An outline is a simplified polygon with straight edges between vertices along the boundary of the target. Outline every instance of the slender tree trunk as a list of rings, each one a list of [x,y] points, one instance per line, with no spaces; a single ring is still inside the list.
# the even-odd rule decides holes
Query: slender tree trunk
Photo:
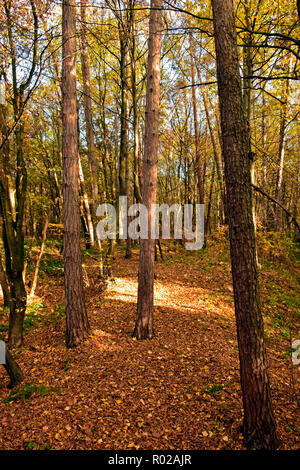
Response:
[[[125,32],[123,31],[121,26],[119,26],[120,44],[120,68],[121,90],[121,111],[120,134],[119,168],[119,196],[126,196],[126,161],[128,149],[127,141],[128,137],[128,106],[127,102],[128,98],[127,87],[127,66],[128,44],[128,39]]]
[[[261,145],[264,152],[266,149],[266,109],[265,94],[263,90],[262,97],[262,112],[261,135]],[[268,201],[268,200],[264,199],[263,198],[262,205],[262,223],[265,228],[267,225]],[[262,173],[262,188],[263,190],[267,190],[267,165],[265,159],[263,159],[262,166],[263,164]]]
[[[47,218],[43,228],[41,246],[36,260],[36,264],[33,279],[29,297],[33,297],[34,295],[37,284],[39,268],[40,263],[43,253],[46,240],[48,224],[48,218]]]
[[[191,74],[192,84],[192,94],[193,108],[194,124],[195,140],[196,158],[197,178],[199,198],[199,203],[202,204],[204,203],[204,196],[203,181],[201,165],[200,143],[199,140],[199,130],[197,110],[196,94],[195,83],[195,74],[194,55],[195,57],[194,51],[194,47],[193,40],[191,34],[189,35],[190,47]]]
[[[295,187],[295,191],[293,205],[293,216],[296,220],[298,216],[299,204],[300,185],[300,161],[299,159],[298,164],[297,175]]]
[[[80,8],[81,20],[81,65],[83,81],[84,95],[84,105],[86,128],[86,136],[88,148],[88,158],[90,169],[91,179],[92,195],[93,201],[91,205],[93,218],[94,218],[98,201],[98,167],[95,152],[94,139],[94,135],[92,119],[91,96],[90,76],[89,63],[87,40],[86,13],[87,0],[81,0]]]
[[[221,122],[227,193],[227,205],[228,213],[235,309],[237,327],[244,414],[244,444],[249,449],[276,449],[278,444],[275,421],[272,408],[263,333],[263,324],[259,300],[254,227],[252,213],[252,195],[250,175],[251,162],[250,155],[249,132],[243,109],[242,89],[240,77],[233,4],[232,0],[212,0],[219,96],[220,100]]]
[[[24,122],[19,118],[26,103],[25,92],[30,85],[33,79],[38,60],[38,39],[39,21],[35,1],[30,0],[31,11],[34,29],[31,60],[26,77],[21,83],[18,76],[18,68],[11,13],[12,3],[4,0],[3,5],[6,18],[6,31],[10,53],[12,84],[12,103],[15,125],[14,134],[16,158],[14,164],[10,158],[8,140],[5,146],[8,152],[0,162],[0,207],[3,223],[3,240],[5,248],[6,266],[6,273],[10,287],[10,312],[8,342],[10,347],[21,347],[23,339],[23,325],[26,309],[27,295],[23,275],[25,261],[24,252],[24,226],[25,204],[27,189],[27,168],[24,153]],[[6,173],[10,174],[10,168],[14,174],[15,188],[14,203],[10,199],[11,192],[8,186],[8,179]],[[5,106],[1,105],[0,114],[0,121],[1,133],[6,132],[5,111]],[[4,122],[1,116],[4,112]]]
[[[82,167],[80,155],[78,155],[79,169],[79,179],[80,189],[82,200],[83,210],[86,222],[87,233],[90,246],[94,246],[95,242],[94,241],[94,228],[93,224],[91,211],[91,207],[86,189],[85,181]]]
[[[97,235],[97,229],[96,212],[99,201],[99,183],[98,179],[99,173],[99,166],[97,162],[95,150],[94,135],[92,119],[91,94],[90,76],[88,50],[87,38],[86,15],[87,0],[82,0],[80,9],[81,15],[81,62],[84,91],[84,103],[86,127],[86,136],[88,147],[88,158],[90,170],[92,193],[92,203],[85,199],[84,204],[88,216],[88,212],[87,203],[89,207],[89,215],[87,218],[89,228],[89,232],[91,235],[91,222],[93,229],[93,236],[91,236],[91,245],[94,246],[96,239],[100,255],[100,275],[103,276],[103,261],[102,244]],[[103,170],[104,164],[100,163],[100,169]]]
[[[201,85],[200,88],[203,102],[205,111],[206,118],[210,136],[211,143],[212,145],[214,158],[216,166],[217,177],[221,198],[223,206],[223,211],[225,215],[226,220],[226,197],[223,179],[222,165],[221,158],[217,149],[217,144],[213,130],[210,116],[209,111],[209,105],[206,93],[203,85]],[[201,77],[200,68],[198,63],[194,57],[194,62],[196,66],[199,81],[201,82]],[[222,218],[222,224],[223,222],[223,216]]]
[[[10,299],[11,301],[10,294],[9,283],[7,277],[3,264],[1,254],[0,256],[0,284],[2,289],[3,297],[3,308],[6,308],[10,306]]]
[[[62,41],[63,45],[62,58],[62,126],[63,130],[62,139],[63,171],[63,214],[64,236],[64,265],[66,309],[66,347],[74,347],[87,338],[89,330],[89,324],[85,306],[82,271],[82,262],[80,242],[80,219],[78,189],[79,176],[78,147],[77,116],[76,81],[76,27],[75,23],[76,5],[75,0],[64,0],[62,14]]]
[[[134,18],[132,21],[132,29],[130,54],[131,62],[131,80],[132,102],[133,128],[133,166],[134,176],[133,174],[134,182],[134,196],[137,203],[141,203],[142,199],[141,193],[139,173],[139,134],[138,130],[139,126],[138,117],[137,98],[136,75],[135,48],[135,37]]]
[[[126,194],[128,203],[129,205],[130,191],[130,179],[129,174],[130,170],[129,165],[129,127],[128,122],[129,122],[128,99],[128,89],[126,86],[126,96],[127,94],[126,101],[126,123],[125,146],[125,159],[126,157],[125,166],[125,182]],[[132,255],[131,250],[131,240],[128,233],[127,232],[126,245],[126,249],[125,258],[130,259]],[[126,77],[126,84],[128,84],[129,75],[128,70],[128,66],[125,73]],[[129,225],[129,219],[127,216],[128,222]]]
[[[284,102],[283,107],[281,111],[281,116],[279,138],[279,168],[277,176],[276,189],[275,194],[275,198],[278,202],[282,203],[283,183],[283,178],[285,155],[286,129],[288,106],[289,92],[290,86],[289,79],[286,79],[284,85],[285,87],[282,99]],[[275,220],[274,227],[275,231],[279,231],[281,226],[281,211],[279,207],[275,205],[274,210],[275,216]],[[289,57],[289,62],[286,68],[286,72],[288,77],[291,67],[291,53]]]
[[[138,277],[138,291],[137,314],[135,329],[133,335],[139,340],[153,338],[153,314],[154,292],[154,241],[151,237],[151,207],[156,201],[157,177],[157,165],[159,134],[160,71],[161,38],[162,20],[162,0],[151,0],[151,8],[149,24],[148,59],[146,101],[145,126],[144,153],[143,164],[143,185],[142,200],[148,211],[148,239],[141,239],[140,244],[139,272]]]
[[[205,231],[207,234],[209,230],[210,232],[210,217],[211,213],[212,197],[215,179],[215,161],[213,164],[211,180],[209,196],[207,208],[207,213],[205,221]]]

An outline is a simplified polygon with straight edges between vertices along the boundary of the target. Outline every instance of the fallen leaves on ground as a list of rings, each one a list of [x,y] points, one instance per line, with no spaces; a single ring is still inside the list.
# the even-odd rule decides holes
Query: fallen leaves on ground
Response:
[[[132,259],[126,260],[123,252],[118,252],[113,268],[113,276],[105,292],[100,294],[98,269],[94,259],[85,259],[85,266],[90,286],[86,288],[87,307],[92,327],[92,334],[87,341],[75,349],[67,350],[64,343],[63,276],[40,278],[37,295],[41,304],[38,319],[25,335],[23,348],[16,353],[26,379],[20,387],[20,398],[8,401],[7,379],[3,367],[0,373],[0,449],[242,449],[242,404],[239,377],[239,368],[228,247],[218,240],[196,254],[165,252],[165,260],[156,263],[155,298],[155,336],[153,340],[140,342],[132,338],[136,312],[138,252],[134,249]],[[283,449],[299,449],[299,409],[295,396],[299,391],[299,370],[293,370],[293,385],[289,357],[283,353],[289,346],[286,339],[272,330],[267,342],[274,407]],[[269,287],[263,276],[267,274],[267,280],[279,274],[264,270],[262,274],[263,302],[267,302]],[[36,384],[28,396],[21,395],[28,384]]]

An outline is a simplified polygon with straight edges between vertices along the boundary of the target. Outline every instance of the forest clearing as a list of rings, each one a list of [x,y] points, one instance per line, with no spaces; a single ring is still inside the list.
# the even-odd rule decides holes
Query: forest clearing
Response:
[[[228,244],[224,232],[213,236],[204,252],[187,252],[177,245],[163,246],[164,260],[158,259],[155,268],[155,339],[139,343],[132,338],[136,305],[138,253],[134,248],[131,261],[124,258],[124,248],[119,250],[113,268],[113,277],[103,295],[99,295],[99,280],[93,253],[85,252],[87,306],[93,333],[89,339],[78,348],[66,351],[63,325],[64,319],[62,257],[51,241],[45,251],[45,260],[36,294],[30,303],[24,343],[17,356],[25,376],[24,382],[14,393],[7,390],[8,377],[1,370],[0,407],[0,423],[2,428],[0,445],[2,449],[129,449],[133,450],[154,449],[224,449],[237,450],[242,449],[241,395]],[[292,365],[290,354],[290,334],[294,335],[297,330],[299,299],[295,294],[299,283],[299,270],[295,259],[281,251],[284,247],[270,251],[268,244],[262,240],[261,253],[262,267],[260,273],[264,321],[275,413],[283,449],[299,449],[299,368]],[[1,316],[1,331],[7,327],[7,318]]]
[[[205,0],[201,2],[154,0],[0,0],[0,451],[95,450],[136,452],[131,464],[146,465],[151,460],[141,460],[143,451],[169,451],[172,465],[187,466],[205,450],[229,450],[247,456],[250,451],[294,451],[300,449],[300,354],[299,243],[300,119],[299,70],[300,0]],[[126,464],[111,453],[111,464]],[[163,459],[152,464],[169,464]]]

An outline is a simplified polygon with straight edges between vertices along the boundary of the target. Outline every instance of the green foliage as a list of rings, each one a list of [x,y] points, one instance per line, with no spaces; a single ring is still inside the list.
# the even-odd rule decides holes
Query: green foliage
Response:
[[[65,371],[69,370],[69,367],[70,369],[72,363],[72,359],[68,357],[69,358],[66,358],[64,363],[63,368]]]
[[[211,395],[213,395],[217,392],[223,389],[224,388],[223,385],[217,384],[214,385],[210,387],[211,386],[208,386],[203,388],[200,390],[204,393],[207,393]]]
[[[97,253],[95,249],[96,248],[90,247],[92,248],[82,250],[82,255],[83,259],[89,257],[93,257],[98,254]]]
[[[45,253],[40,263],[40,270],[51,276],[56,276],[63,275],[64,265],[64,264],[63,260],[48,253]]]
[[[40,321],[42,317],[40,312],[38,311],[46,306],[41,302],[37,302],[33,304],[32,304],[27,307],[26,314],[24,320],[24,330],[26,330],[32,327],[36,324],[36,322]]]
[[[63,303],[58,303],[55,308],[55,312],[59,314],[59,316],[64,316],[66,310],[65,308],[65,304]]]
[[[29,450],[51,450],[51,446],[49,444],[43,445],[41,445],[31,440],[28,440],[26,444],[26,448]]]
[[[60,390],[54,387],[47,387],[44,385],[38,385],[33,382],[29,382],[31,383],[26,383],[21,386],[17,389],[12,391],[9,396],[4,399],[4,403],[7,403],[18,400],[23,400],[28,401],[34,394],[37,395],[46,396],[52,393],[60,394],[61,392]]]
[[[26,334],[28,330],[34,326],[38,322],[42,319],[42,316],[40,310],[44,308],[45,307],[43,303],[41,302],[37,302],[27,306],[26,312],[23,325],[24,325],[24,333]],[[9,327],[8,322],[8,315],[4,316],[3,317],[4,322],[0,325],[0,332],[5,333],[7,332]]]
[[[259,256],[262,260],[266,267],[275,267],[275,261],[285,264],[288,266],[293,262],[300,262],[300,242],[293,239],[289,233],[283,232],[273,232],[257,231],[257,240],[258,252]]]

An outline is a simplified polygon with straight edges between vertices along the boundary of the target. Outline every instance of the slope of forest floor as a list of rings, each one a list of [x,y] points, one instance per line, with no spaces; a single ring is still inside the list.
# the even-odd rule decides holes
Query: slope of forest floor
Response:
[[[25,322],[24,346],[14,354],[25,375],[24,381],[13,393],[7,389],[8,381],[4,368],[0,369],[0,449],[242,449],[242,408],[229,250],[224,233],[219,233],[210,238],[205,249],[197,252],[190,252],[170,242],[163,245],[164,259],[156,262],[155,299],[155,339],[139,342],[132,338],[136,312],[138,250],[134,248],[132,259],[125,259],[124,247],[119,247],[113,266],[113,277],[108,283],[107,289],[102,294],[96,255],[91,251],[84,251],[84,265],[87,307],[92,329],[90,338],[74,350],[66,350],[64,342],[64,291],[62,258],[54,244],[49,240],[42,262],[36,296],[30,302]],[[299,283],[299,264],[291,251],[289,240],[269,239],[260,234],[258,254],[260,265],[261,296],[274,408],[282,449],[300,449],[299,384],[299,369],[291,363],[291,341],[299,337],[299,300],[296,296]],[[5,338],[7,333],[7,314],[3,314],[0,320],[1,335]],[[28,265],[28,276],[32,267]]]

